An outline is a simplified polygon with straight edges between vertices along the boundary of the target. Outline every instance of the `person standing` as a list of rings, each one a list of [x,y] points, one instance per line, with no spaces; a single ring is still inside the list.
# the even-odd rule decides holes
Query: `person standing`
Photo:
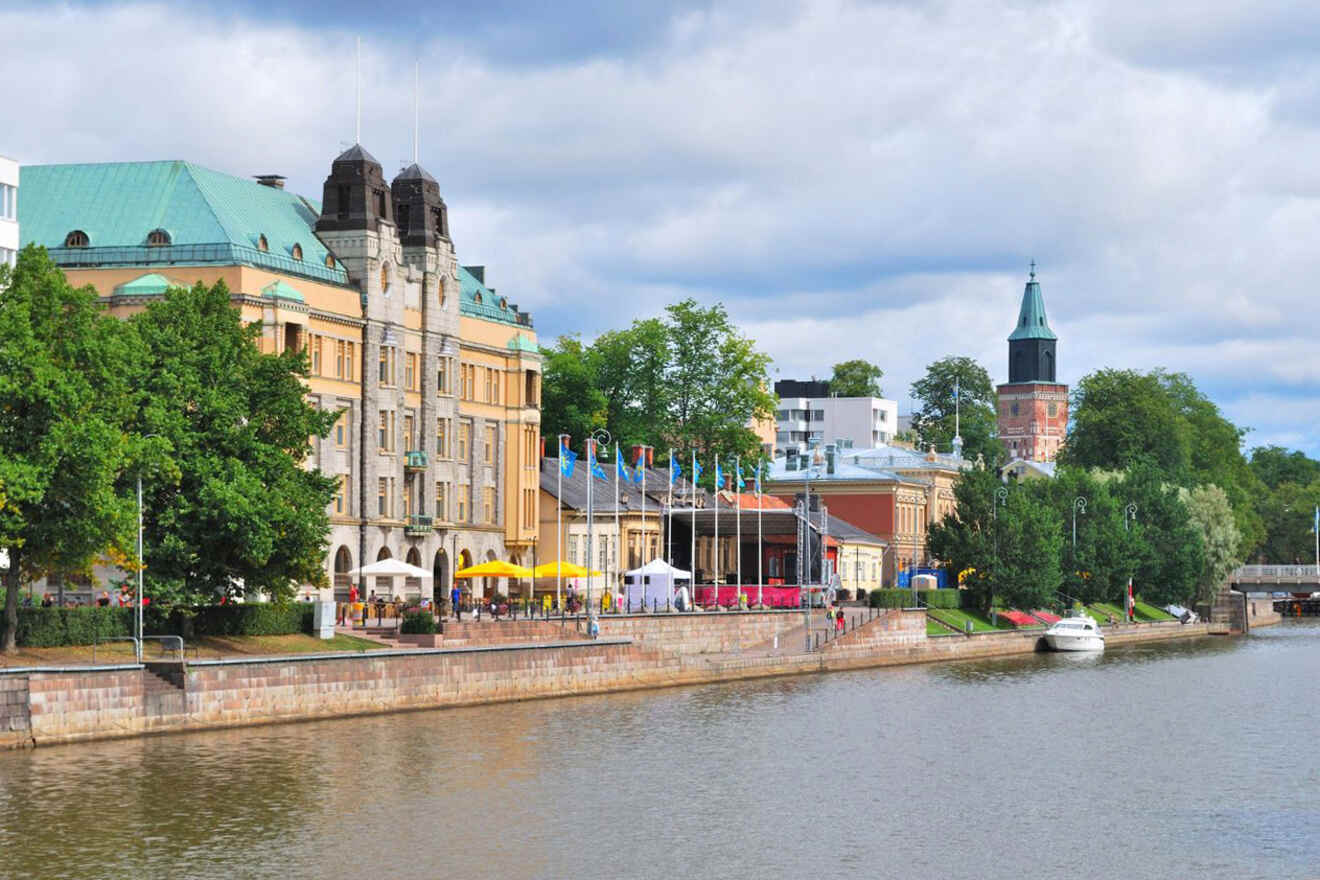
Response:
[[[450,597],[451,604],[455,620],[461,621],[461,591],[456,582],[451,590]]]

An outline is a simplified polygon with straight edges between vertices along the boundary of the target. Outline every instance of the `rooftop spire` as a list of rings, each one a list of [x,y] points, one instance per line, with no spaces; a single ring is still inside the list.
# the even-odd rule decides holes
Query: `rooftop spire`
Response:
[[[1008,340],[1043,339],[1053,340],[1057,338],[1048,324],[1044,302],[1039,283],[1036,279],[1035,262],[1032,259],[1029,279],[1025,286],[1017,325]]]
[[[1033,257],[1030,263],[1030,280],[1035,281],[1036,274],[1035,270],[1036,262]]]

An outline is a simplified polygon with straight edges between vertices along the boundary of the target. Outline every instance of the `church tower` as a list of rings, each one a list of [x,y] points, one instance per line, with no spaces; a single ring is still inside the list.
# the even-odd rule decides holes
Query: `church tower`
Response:
[[[1067,426],[1068,386],[1056,382],[1056,355],[1057,337],[1049,327],[1043,298],[1033,262],[1029,279],[1025,287],[1016,327],[1009,337],[1009,381],[998,387],[998,432],[1009,460],[1053,461],[1063,443]]]

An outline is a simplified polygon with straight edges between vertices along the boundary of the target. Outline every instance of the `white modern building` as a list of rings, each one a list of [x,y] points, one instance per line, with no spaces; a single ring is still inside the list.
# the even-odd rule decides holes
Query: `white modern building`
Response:
[[[18,205],[19,166],[18,161],[0,156],[0,263],[14,264],[19,246]]]
[[[785,380],[776,383],[775,388],[780,400],[776,415],[775,453],[792,448],[804,453],[811,445],[842,442],[855,448],[868,449],[887,445],[898,433],[898,406],[896,401],[874,397],[840,397],[829,395],[828,382]]]

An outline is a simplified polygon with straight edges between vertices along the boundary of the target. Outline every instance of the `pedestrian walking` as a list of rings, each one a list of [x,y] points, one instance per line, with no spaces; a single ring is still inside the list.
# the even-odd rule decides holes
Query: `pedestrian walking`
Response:
[[[451,589],[450,598],[453,613],[456,621],[461,621],[461,591],[456,583]]]

